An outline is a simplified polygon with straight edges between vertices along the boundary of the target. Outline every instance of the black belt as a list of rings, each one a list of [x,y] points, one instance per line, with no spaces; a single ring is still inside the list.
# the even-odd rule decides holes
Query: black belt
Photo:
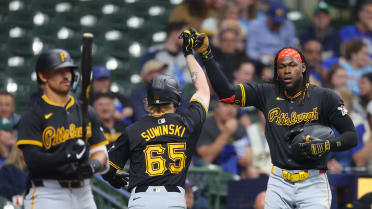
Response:
[[[176,192],[181,193],[180,188],[179,190],[178,186],[166,185],[168,186],[163,186],[167,192]],[[146,192],[149,186],[145,185],[139,185],[141,186],[137,186],[135,190],[135,193],[144,192]]]
[[[84,181],[82,180],[55,180],[58,181],[61,187],[66,188],[80,188],[84,186]],[[33,179],[32,182],[33,182],[35,186],[43,187],[44,185],[43,180],[37,179]]]

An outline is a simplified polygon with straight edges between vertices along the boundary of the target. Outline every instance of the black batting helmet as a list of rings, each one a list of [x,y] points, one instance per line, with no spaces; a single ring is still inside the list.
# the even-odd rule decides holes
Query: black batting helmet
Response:
[[[179,89],[179,85],[177,80],[172,76],[168,75],[158,75],[153,78],[147,88],[147,100],[149,105],[155,105],[168,104],[173,103],[177,108],[180,104],[181,100],[181,93]]]
[[[42,83],[42,82],[39,77],[38,73],[41,72],[45,72],[62,68],[67,67],[71,68],[72,69],[76,69],[77,67],[73,62],[72,58],[68,52],[62,49],[52,49],[44,52],[40,54],[37,60],[36,67],[37,79],[38,83]],[[73,78],[74,78],[74,72],[73,74]]]

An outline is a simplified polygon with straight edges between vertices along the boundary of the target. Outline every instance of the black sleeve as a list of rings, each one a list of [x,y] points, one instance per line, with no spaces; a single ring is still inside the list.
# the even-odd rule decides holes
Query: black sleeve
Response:
[[[109,149],[108,153],[109,157],[109,164],[116,169],[119,170],[123,169],[123,168],[125,165],[130,156],[129,139],[128,135],[125,130],[121,136],[117,139],[113,146]]]
[[[335,127],[338,132],[339,130],[340,136],[332,143],[333,145],[330,150],[336,152],[348,150],[357,145],[358,141],[358,136],[354,125],[351,119],[347,113],[347,111],[342,100],[336,93],[329,89],[327,89],[325,94],[326,98],[322,101],[327,102],[324,104],[325,110],[324,108],[324,113],[328,119],[330,124]]]
[[[212,58],[208,59],[203,59],[203,62],[207,72],[208,77],[211,82],[213,88],[216,92],[220,100],[221,100],[228,103],[233,103],[235,95],[235,89],[234,85],[232,85],[222,71],[220,65]]]
[[[203,62],[206,68],[207,73],[213,87],[219,97],[220,101],[227,103],[240,105],[241,106],[254,106],[261,110],[263,109],[264,105],[264,101],[263,96],[265,95],[264,88],[264,84],[257,84],[251,83],[235,85],[230,84],[230,83],[220,68],[219,64],[212,58],[205,60],[203,58]]]
[[[47,170],[51,168],[53,168],[53,169],[57,166],[67,163],[67,158],[66,154],[62,153],[62,149],[60,147],[56,152],[50,153],[43,152],[42,148],[41,148],[37,146],[29,145],[25,145],[21,147],[21,148],[23,152],[24,158],[27,165],[30,170],[41,170],[39,169]]]
[[[108,143],[108,139],[107,141],[106,139],[103,132],[103,128],[101,127],[101,123],[99,118],[94,109],[90,106],[89,106],[88,110],[89,120],[91,123],[91,137],[88,141],[89,144],[91,149],[93,149],[100,146],[109,144]]]
[[[187,128],[192,132],[197,129],[199,129],[203,126],[204,122],[206,119],[207,113],[208,113],[206,108],[200,101],[196,99],[191,99],[190,102],[189,106],[182,114],[182,119]]]
[[[32,110],[28,110],[30,111],[25,112],[22,116],[19,123],[18,134],[17,146],[21,148],[24,145],[35,145],[33,146],[43,147],[42,138],[42,118],[38,116],[37,112],[36,112]]]

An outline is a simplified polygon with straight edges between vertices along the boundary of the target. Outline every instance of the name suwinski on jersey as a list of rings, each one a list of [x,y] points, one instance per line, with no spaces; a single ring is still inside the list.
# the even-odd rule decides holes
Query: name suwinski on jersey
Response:
[[[153,127],[147,129],[141,133],[141,137],[147,141],[156,137],[164,135],[172,135],[180,137],[183,137],[184,133],[185,133],[186,127],[180,125],[170,124],[164,124],[166,125],[161,125]]]
[[[291,126],[302,122],[309,123],[313,121],[318,120],[318,108],[314,107],[312,112],[304,112],[302,113],[292,112],[290,118],[288,114],[289,113],[283,113],[279,107],[276,107],[268,111],[268,118],[270,123],[274,122],[278,125],[284,125]]]
[[[42,134],[43,143],[43,147],[46,149],[50,149],[52,146],[56,146],[70,139],[75,138],[81,138],[82,136],[82,126],[76,127],[76,125],[72,123],[71,122],[68,129],[66,129],[62,126],[56,129],[55,127],[51,126],[47,126],[44,130]],[[92,135],[91,128],[91,123],[90,121],[87,127],[87,136],[88,140]]]

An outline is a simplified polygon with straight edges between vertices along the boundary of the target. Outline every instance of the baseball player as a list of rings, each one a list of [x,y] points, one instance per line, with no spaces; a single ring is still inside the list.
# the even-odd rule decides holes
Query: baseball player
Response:
[[[196,93],[192,96],[189,106],[183,113],[179,114],[175,113],[176,108],[180,105],[181,97],[178,82],[174,77],[167,75],[159,75],[153,78],[147,88],[147,109],[151,114],[141,119],[127,128],[109,151],[110,163],[110,171],[103,177],[116,187],[122,187],[126,182],[115,172],[122,169],[129,158],[130,160],[130,167],[129,171],[130,179],[128,189],[132,191],[128,206],[132,209],[155,209],[178,208],[186,209],[185,194],[184,188],[187,171],[196,148],[196,143],[201,131],[202,126],[206,118],[208,108],[210,99],[210,93],[207,81],[203,71],[192,54],[192,44],[194,44],[188,33],[182,33],[180,37],[184,38],[183,48],[194,85],[196,89]]]
[[[292,48],[284,48],[277,52],[274,65],[274,78],[272,83],[242,83],[234,86],[230,84],[213,58],[209,45],[208,37],[203,34],[196,33],[195,51],[200,54],[212,85],[221,101],[242,106],[254,106],[264,113],[266,121],[265,133],[271,153],[271,158],[273,165],[268,184],[265,205],[265,209],[290,208],[296,208],[317,209],[330,208],[331,200],[331,194],[328,181],[325,172],[327,168],[326,153],[344,151],[357,145],[357,134],[354,126],[339,96],[329,89],[319,87],[309,84],[309,79],[306,60],[299,50]],[[309,136],[300,147],[293,147],[291,142],[293,131],[306,124],[318,123],[327,126],[332,126],[340,132],[340,136],[332,140],[324,140]],[[312,157],[306,160],[296,158],[293,154],[294,148],[301,149],[305,156]]]
[[[25,196],[24,204],[26,209],[68,208],[77,209],[95,209],[96,207],[90,187],[90,179],[94,173],[107,171],[108,167],[106,146],[107,142],[100,128],[99,119],[91,107],[88,110],[87,140],[82,140],[82,122],[81,105],[69,92],[74,81],[74,74],[73,70],[77,68],[67,51],[60,49],[52,49],[41,54],[37,59],[36,70],[38,81],[45,84],[44,94],[22,117],[19,126],[19,132],[17,146],[23,151],[25,160],[30,172],[28,190]]]

